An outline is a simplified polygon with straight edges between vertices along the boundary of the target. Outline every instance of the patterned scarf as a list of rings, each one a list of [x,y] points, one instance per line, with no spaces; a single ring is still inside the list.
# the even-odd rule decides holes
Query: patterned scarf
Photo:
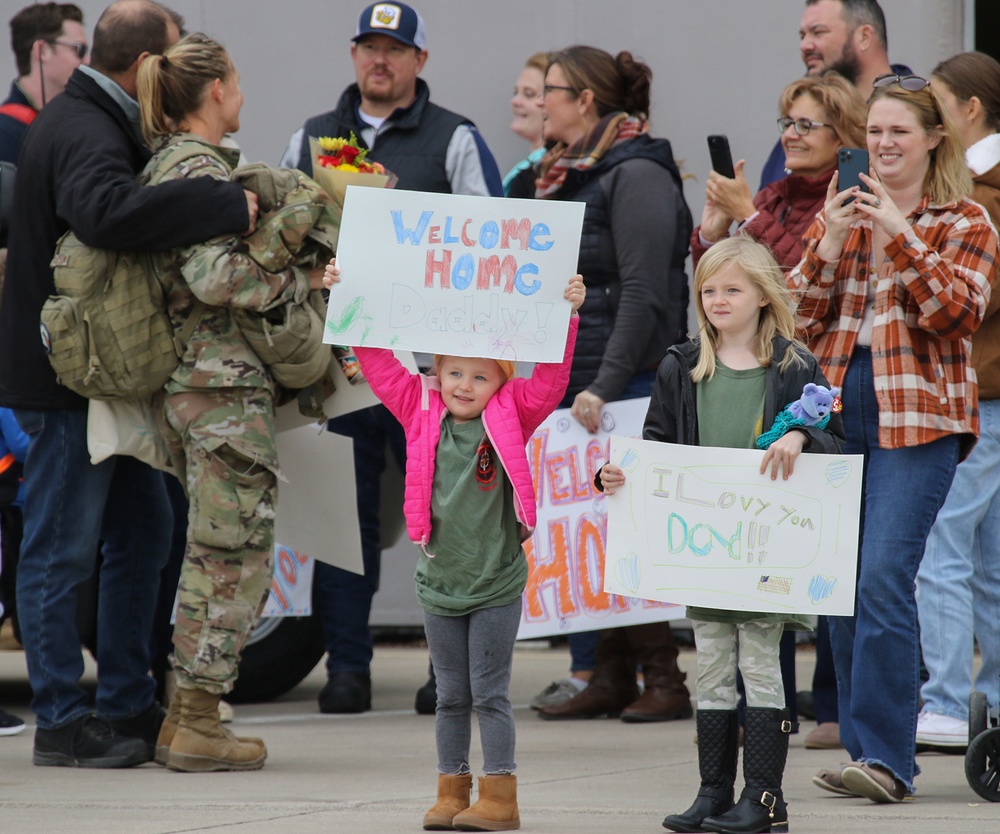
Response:
[[[546,153],[539,166],[539,176],[536,182],[536,198],[551,198],[560,189],[568,171],[572,169],[584,171],[592,167],[612,148],[624,142],[634,139],[648,130],[648,123],[620,110],[606,115],[583,137],[569,146],[559,143]]]

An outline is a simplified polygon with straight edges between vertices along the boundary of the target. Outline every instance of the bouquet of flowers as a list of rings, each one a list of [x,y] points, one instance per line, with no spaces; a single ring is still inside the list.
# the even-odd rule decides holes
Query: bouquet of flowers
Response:
[[[310,138],[310,146],[313,162],[313,177],[342,209],[347,185],[384,188],[394,186],[398,178],[379,163],[367,160],[368,150],[358,146],[357,138],[352,131],[350,139],[323,137],[316,139]]]
[[[367,159],[368,149],[359,147],[357,138],[352,131],[349,139],[324,137],[318,139],[310,138],[310,148],[313,161],[313,177],[330,196],[342,213],[346,188],[350,185],[383,188],[392,188],[398,178],[379,163]],[[351,348],[334,345],[333,350],[348,381],[352,384],[357,384],[365,381],[358,362]]]

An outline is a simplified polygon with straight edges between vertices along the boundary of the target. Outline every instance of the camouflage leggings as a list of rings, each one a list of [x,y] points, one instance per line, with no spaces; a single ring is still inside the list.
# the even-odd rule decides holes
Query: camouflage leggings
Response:
[[[232,688],[243,647],[262,608],[272,581],[273,530],[277,492],[277,464],[274,437],[274,409],[272,395],[264,389],[222,389],[176,393],[166,397],[164,405],[164,437],[173,463],[180,473],[189,499],[187,544],[180,577],[172,662],[179,686],[224,694]]]
[[[697,650],[697,704],[699,709],[727,710],[736,708],[738,697],[736,682],[737,662],[744,681],[747,707],[783,709],[785,705],[779,658],[779,645],[785,624],[759,621],[752,621],[741,624],[692,620]]]

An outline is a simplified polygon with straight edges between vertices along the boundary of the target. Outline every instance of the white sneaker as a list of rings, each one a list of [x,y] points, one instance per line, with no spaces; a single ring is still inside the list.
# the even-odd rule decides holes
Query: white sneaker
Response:
[[[968,746],[969,740],[969,731],[968,722],[945,715],[927,712],[921,712],[918,716],[916,735],[916,743],[921,744],[942,747],[949,747],[964,748]]]

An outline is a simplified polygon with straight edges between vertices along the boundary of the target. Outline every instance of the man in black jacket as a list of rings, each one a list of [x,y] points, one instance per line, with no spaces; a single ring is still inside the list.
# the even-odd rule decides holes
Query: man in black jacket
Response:
[[[375,3],[362,10],[351,48],[356,80],[343,92],[334,110],[310,118],[292,137],[280,164],[313,174],[308,138],[358,136],[360,146],[370,148],[370,156],[398,177],[397,189],[482,196],[503,196],[501,179],[495,159],[471,121],[430,101],[429,87],[419,76],[427,59],[425,25],[417,11],[404,3]],[[328,682],[319,695],[320,710],[325,713],[350,713],[370,710],[372,642],[368,624],[372,599],[379,582],[380,564],[379,524],[380,478],[386,463],[386,444],[390,445],[401,467],[406,455],[401,427],[382,405],[330,420],[330,430],[353,438],[358,507],[365,575],[359,576],[321,562],[316,563],[313,596],[326,638]],[[417,694],[417,712],[434,713],[436,698],[433,677]]]
[[[40,306],[55,291],[50,262],[58,238],[70,228],[88,245],[115,250],[167,249],[250,229],[256,220],[256,200],[237,185],[199,177],[144,189],[134,180],[150,155],[139,139],[136,76],[139,64],[150,53],[161,53],[180,36],[176,25],[161,6],[147,0],[119,0],[103,13],[94,32],[92,65],[75,70],[63,93],[41,111],[26,135],[21,153],[10,238],[7,274],[0,303],[0,405],[11,407],[30,440],[25,466],[24,538],[16,586],[37,727],[32,758],[36,765],[123,767],[150,761],[163,714],[155,700],[148,645],[160,570],[167,556],[172,521],[161,475],[130,457],[113,457],[96,466],[90,464],[86,439],[87,401],[60,385],[47,360],[45,332],[39,340]],[[98,682],[95,713],[79,681],[84,665],[75,621],[77,589],[95,570],[101,542],[97,638]]]

